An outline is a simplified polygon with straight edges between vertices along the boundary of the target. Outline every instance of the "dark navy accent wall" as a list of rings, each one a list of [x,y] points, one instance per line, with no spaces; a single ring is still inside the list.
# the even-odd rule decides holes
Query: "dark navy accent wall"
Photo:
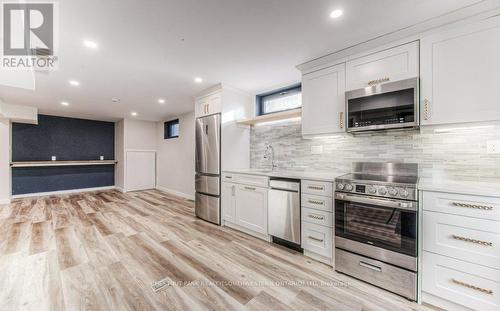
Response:
[[[114,186],[114,166],[110,165],[100,165],[96,166],[70,166],[14,168],[12,171],[12,195],[35,193],[88,188],[110,186]]]
[[[114,159],[114,122],[108,122],[40,115],[38,117],[38,125],[14,123],[12,126],[12,161],[49,161],[53,155],[57,157],[57,160],[98,160],[102,154],[107,160]]]
[[[56,156],[58,160],[98,160],[101,155],[108,160],[114,159],[114,123],[43,115],[38,115],[38,125],[12,123],[12,162],[35,161],[50,161],[52,156]],[[12,195],[88,188],[114,186],[114,165],[108,165],[89,166],[33,167],[12,169]]]

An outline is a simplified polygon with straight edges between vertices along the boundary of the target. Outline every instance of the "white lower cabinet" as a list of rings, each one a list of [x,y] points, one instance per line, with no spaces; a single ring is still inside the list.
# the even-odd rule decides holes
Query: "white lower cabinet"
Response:
[[[236,206],[236,190],[237,184],[223,182],[221,192],[221,208],[222,218],[224,221],[235,222]]]
[[[333,251],[334,247],[333,238],[334,217],[333,210],[333,184],[329,182],[309,180],[301,180],[301,245],[304,250],[305,255],[326,264],[334,266],[333,257]]]
[[[422,264],[422,290],[427,293],[465,307],[475,310],[487,311],[500,310],[500,270],[493,269],[451,258],[427,252],[423,252]]]
[[[306,222],[302,222],[302,245],[303,249],[327,258],[332,258],[332,252],[333,254],[332,245],[332,228],[324,226]]]
[[[459,194],[424,191],[423,196],[423,221],[422,236],[423,240],[422,261],[422,301],[446,309],[459,309],[464,307],[476,310],[500,310],[500,233],[500,222],[498,216],[498,198]]]
[[[221,201],[222,219],[224,224],[254,235],[263,239],[268,233],[268,188],[249,185],[226,182],[222,182]]]
[[[236,207],[235,212],[236,224],[258,233],[264,234],[268,234],[268,210],[267,206],[268,200],[268,189],[259,187],[242,185],[238,185],[236,189]]]

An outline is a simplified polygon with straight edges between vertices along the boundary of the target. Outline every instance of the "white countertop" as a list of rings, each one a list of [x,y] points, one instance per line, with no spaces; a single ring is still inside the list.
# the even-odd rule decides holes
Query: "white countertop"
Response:
[[[428,191],[445,192],[463,194],[496,197],[500,197],[500,179],[494,180],[489,179],[487,180],[482,179],[470,180],[455,180],[443,178],[420,178],[418,186],[418,190]]]
[[[336,171],[309,171],[287,170],[280,170],[280,169],[272,171],[271,170],[255,169],[233,169],[229,170],[224,170],[225,173],[230,173],[243,174],[263,176],[274,177],[297,179],[310,180],[321,181],[334,182],[336,178],[346,174],[346,172]]]

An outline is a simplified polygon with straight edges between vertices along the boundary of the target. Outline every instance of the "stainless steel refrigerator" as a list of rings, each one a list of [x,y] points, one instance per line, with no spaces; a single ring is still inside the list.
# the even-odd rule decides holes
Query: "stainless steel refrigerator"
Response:
[[[220,158],[221,148],[221,114],[216,114],[196,119],[196,128],[195,132],[196,140],[196,155],[195,166],[196,170],[195,183],[196,194],[195,197],[195,212],[196,216],[207,221],[220,225],[221,221],[220,196],[220,188],[221,162]]]

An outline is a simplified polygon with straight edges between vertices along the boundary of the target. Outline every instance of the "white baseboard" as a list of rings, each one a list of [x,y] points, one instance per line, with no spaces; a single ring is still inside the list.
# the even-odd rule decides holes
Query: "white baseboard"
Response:
[[[90,188],[76,189],[57,191],[47,192],[33,193],[25,194],[13,195],[12,198],[25,198],[30,197],[47,196],[52,195],[69,194],[73,193],[86,192],[99,191],[116,189],[116,187],[114,186],[108,186],[106,187],[100,187]]]
[[[4,205],[6,204],[10,204],[11,202],[11,200],[9,199],[0,199],[0,204]]]
[[[164,192],[172,194],[178,196],[188,199],[193,200],[195,200],[195,197],[192,195],[191,195],[181,192],[175,190],[169,189],[165,187],[160,186],[156,186],[156,189]]]
[[[121,193],[125,193],[125,192],[124,188],[116,186],[115,185],[115,189],[121,192]]]

